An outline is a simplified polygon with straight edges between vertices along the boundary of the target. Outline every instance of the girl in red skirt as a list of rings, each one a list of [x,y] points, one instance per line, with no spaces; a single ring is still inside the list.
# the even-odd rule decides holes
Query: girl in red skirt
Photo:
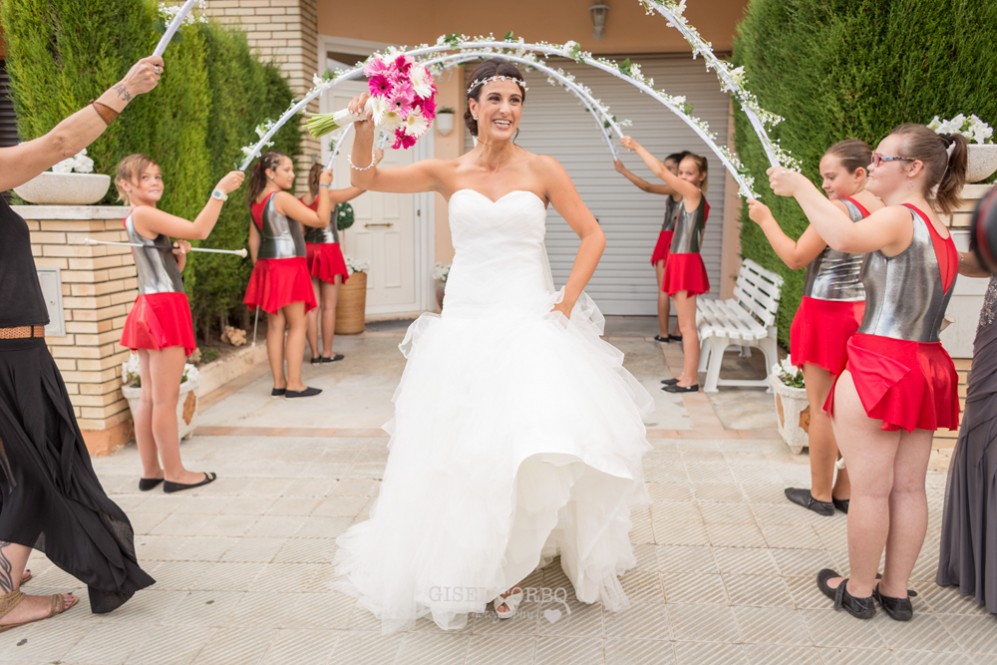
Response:
[[[307,339],[311,352],[311,364],[327,363],[342,360],[345,356],[333,352],[333,343],[336,307],[340,285],[346,282],[349,275],[339,241],[337,222],[334,213],[329,225],[324,227],[309,227],[305,232],[306,255],[308,271],[311,276],[313,289],[319,306],[307,313]],[[301,198],[301,202],[315,212],[318,208],[320,190],[326,192],[335,213],[336,207],[355,198],[365,191],[357,187],[334,189],[319,182],[323,168],[317,163],[312,166],[308,177],[309,195]],[[322,346],[324,353],[320,352],[318,344],[319,312],[321,312]]]
[[[135,435],[143,470],[138,489],[147,492],[165,481],[164,492],[174,492],[208,484],[217,477],[213,472],[192,472],[184,467],[180,455],[176,413],[182,376],[186,359],[195,349],[191,312],[180,274],[184,266],[188,242],[175,251],[169,237],[190,240],[207,238],[216,223],[227,195],[240,187],[244,176],[240,171],[232,171],[220,180],[200,214],[192,222],[156,209],[165,189],[159,167],[149,158],[138,153],[123,158],[117,167],[115,184],[121,199],[132,208],[124,223],[129,242],[141,245],[132,249],[136,264],[139,294],[125,322],[120,344],[138,353],[140,365],[141,397],[135,417]]]
[[[811,226],[795,242],[783,232],[767,206],[753,199],[749,204],[749,217],[760,226],[778,256],[792,269],[807,268],[803,297],[792,324],[790,334],[791,361],[802,368],[810,407],[809,456],[811,471],[811,489],[787,488],[784,492],[790,501],[825,516],[833,515],[836,507],[847,514],[850,492],[847,471],[841,469],[835,482],[835,464],[838,452],[829,416],[822,409],[829,396],[833,380],[845,368],[847,340],[857,331],[865,309],[865,294],[860,275],[864,255],[839,252],[829,247]],[[826,152],[819,163],[823,189],[835,207],[856,222],[882,207],[882,201],[865,189],[872,149],[864,142],[852,139],[837,143]]]
[[[301,375],[307,324],[306,313],[317,306],[307,266],[305,242],[301,226],[324,227],[330,223],[331,203],[328,196],[319,196],[316,210],[311,209],[287,191],[294,185],[294,165],[289,156],[276,152],[267,152],[254,166],[250,175],[249,201],[251,213],[249,244],[254,267],[244,300],[246,306],[261,308],[268,315],[267,348],[273,379],[272,396],[294,398],[318,395],[322,389],[304,386]],[[331,173],[323,170],[318,180],[327,187],[331,182]],[[285,379],[284,366],[286,356],[287,374]]]
[[[875,615],[874,597],[892,618],[906,622],[914,614],[906,589],[925,536],[928,516],[925,483],[933,432],[940,427],[953,429],[958,426],[957,376],[952,361],[939,342],[940,327],[957,275],[958,252],[938,213],[948,215],[957,206],[966,171],[967,145],[962,135],[936,134],[922,125],[902,125],[881,141],[870,162],[868,190],[882,199],[887,206],[856,223],[822,195],[807,178],[780,167],[769,170],[772,188],[777,195],[794,196],[821,237],[835,250],[868,254],[861,277],[867,294],[863,322],[847,345],[847,366],[836,381],[825,408],[831,413],[835,437],[849,468],[852,492],[848,521],[850,579],[826,568],[818,573],[817,586],[841,608],[862,619]],[[875,577],[885,548],[885,563],[881,581]]]
[[[683,340],[677,329],[673,333],[669,334],[670,303],[669,294],[662,289],[662,281],[673,235],[677,215],[682,198],[666,185],[652,184],[637,176],[624,166],[621,160],[617,159],[615,163],[616,170],[623,175],[642,191],[665,195],[666,201],[663,222],[650,261],[656,272],[658,288],[658,298],[657,307],[659,326],[659,334],[655,336],[654,340],[663,343]],[[690,152],[682,151],[668,155],[662,163],[667,170],[676,176],[680,162]]]
[[[698,369],[700,350],[696,324],[696,296],[710,290],[709,280],[700,253],[702,238],[709,209],[703,193],[707,185],[708,170],[707,159],[689,152],[680,162],[677,175],[673,174],[632,137],[624,136],[621,141],[623,146],[637,153],[652,172],[664,181],[670,192],[679,195],[682,199],[677,212],[674,232],[667,261],[664,266],[661,289],[674,300],[682,340],[684,356],[683,370],[678,378],[664,380],[663,391],[675,393],[695,392],[699,390]]]

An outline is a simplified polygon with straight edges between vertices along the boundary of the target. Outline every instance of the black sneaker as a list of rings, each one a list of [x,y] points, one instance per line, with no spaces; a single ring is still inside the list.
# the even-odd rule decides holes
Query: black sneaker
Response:
[[[285,398],[289,399],[294,398],[308,397],[315,396],[321,393],[322,389],[311,387],[307,387],[302,391],[286,390]]]
[[[835,512],[835,505],[831,502],[824,502],[815,500],[808,489],[790,488],[786,488],[784,492],[787,499],[794,503],[810,510],[822,516],[833,516]]]

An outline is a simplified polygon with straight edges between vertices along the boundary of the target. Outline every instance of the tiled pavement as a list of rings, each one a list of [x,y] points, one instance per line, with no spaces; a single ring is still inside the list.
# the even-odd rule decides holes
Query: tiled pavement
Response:
[[[945,472],[933,469],[928,480],[931,513],[928,538],[914,576],[916,618],[909,624],[895,623],[881,613],[866,623],[834,611],[815,587],[814,574],[822,566],[846,567],[844,515],[824,519],[786,503],[782,487],[808,482],[807,458],[792,455],[774,434],[770,396],[758,391],[728,391],[716,396],[671,396],[656,390],[658,380],[680,361],[680,350],[650,342],[650,319],[610,319],[611,340],[627,353],[627,367],[655,393],[659,407],[647,421],[653,449],[644,461],[652,505],[636,514],[633,535],[639,565],[622,580],[634,605],[617,615],[575,601],[556,563],[533,574],[524,584],[536,594],[568,595],[567,602],[525,603],[516,619],[500,622],[490,615],[474,616],[465,630],[448,634],[422,620],[414,631],[382,637],[377,623],[350,599],[328,588],[336,536],[364,515],[377,491],[386,453],[386,437],[377,427],[390,413],[390,396],[403,364],[395,349],[404,329],[390,324],[337,342],[347,361],[307,371],[310,383],[326,388],[326,402],[292,403],[265,398],[270,386],[264,370],[233,386],[204,411],[197,435],[182,448],[189,467],[218,470],[221,478],[211,486],[178,495],[137,492],[138,462],[134,446],[94,463],[104,484],[134,522],[140,560],[158,582],[111,615],[91,615],[83,603],[63,616],[0,635],[0,660],[5,662],[110,665],[308,663],[421,665],[542,663],[574,665],[778,663],[979,665],[997,662],[997,620],[951,589],[939,589],[933,582]],[[80,584],[36,555],[29,564],[36,575],[30,592],[82,591]]]

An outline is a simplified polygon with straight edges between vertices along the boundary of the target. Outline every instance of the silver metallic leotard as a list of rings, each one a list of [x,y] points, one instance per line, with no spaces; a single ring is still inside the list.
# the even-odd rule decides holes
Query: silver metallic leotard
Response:
[[[143,295],[174,292],[184,293],[184,288],[177,260],[173,254],[172,243],[167,235],[160,234],[151,240],[138,233],[134,226],[133,215],[129,214],[125,221],[125,226],[128,242],[142,245],[132,249],[137,271],[139,293]]]
[[[843,252],[826,247],[807,268],[806,279],[802,296],[831,301],[861,301],[865,299],[865,292],[861,279],[862,266],[866,255]],[[853,222],[860,221],[863,217],[862,211],[850,200],[842,199]]]
[[[868,254],[862,272],[862,280],[866,293],[866,305],[864,317],[858,333],[919,342],[938,342],[941,323],[953,291],[955,279],[946,291],[943,286],[939,260],[934,248],[929,227],[930,221],[911,208],[913,220],[913,238],[908,248],[895,257],[886,257],[879,250]],[[951,237],[945,243],[952,245]]]
[[[300,223],[277,211],[275,207],[276,193],[267,199],[264,205],[262,213],[261,243],[258,258],[265,259],[276,259],[302,257],[306,256],[305,243]]]

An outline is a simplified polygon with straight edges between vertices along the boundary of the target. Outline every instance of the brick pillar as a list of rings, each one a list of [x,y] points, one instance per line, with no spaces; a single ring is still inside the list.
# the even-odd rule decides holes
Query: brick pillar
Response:
[[[211,0],[206,6],[206,14],[220,23],[239,26],[246,34],[250,47],[262,60],[274,62],[287,78],[294,95],[298,99],[313,87],[313,75],[319,72],[318,53],[317,0]],[[314,158],[321,155],[320,143],[304,130],[302,122],[301,154],[297,156],[298,172],[297,184],[299,188],[306,187],[306,174]],[[307,107],[310,112],[319,112],[317,100]]]
[[[59,270],[65,326],[65,336],[47,335],[46,342],[61,372],[88,449],[93,454],[108,454],[128,442],[132,434],[132,423],[127,403],[121,392],[120,366],[128,357],[128,350],[121,347],[119,342],[127,311],[137,294],[136,270],[129,248],[78,244],[83,237],[117,241],[126,240],[122,222],[129,208],[114,206],[26,206],[13,208],[26,220],[31,233],[33,255],[38,269],[55,268]]]

